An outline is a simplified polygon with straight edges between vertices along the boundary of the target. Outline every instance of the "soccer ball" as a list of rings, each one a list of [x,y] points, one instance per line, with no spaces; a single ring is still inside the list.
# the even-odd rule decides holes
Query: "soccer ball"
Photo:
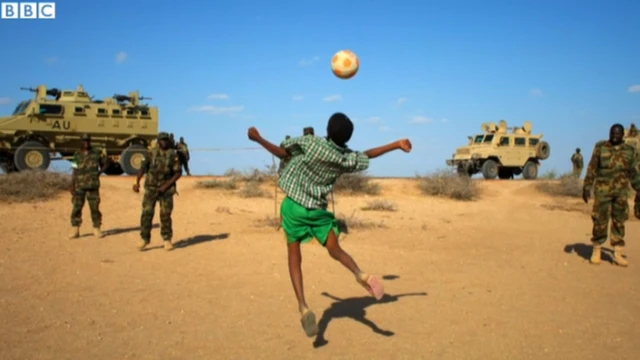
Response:
[[[341,50],[334,55],[332,59],[331,65],[332,71],[337,78],[345,79],[349,79],[356,75],[359,69],[359,60],[356,54],[349,50]]]

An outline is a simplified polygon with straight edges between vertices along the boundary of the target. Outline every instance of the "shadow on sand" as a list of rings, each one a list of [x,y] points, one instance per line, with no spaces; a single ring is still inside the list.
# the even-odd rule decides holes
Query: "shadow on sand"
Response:
[[[588,261],[589,261],[592,253],[592,245],[583,243],[576,243],[572,244],[569,244],[564,247],[564,251],[568,254],[576,253],[580,257]],[[613,252],[609,249],[602,247],[602,255],[601,260],[613,264]]]
[[[174,243],[174,248],[177,249],[212,241],[221,240],[227,239],[230,235],[229,233],[221,233],[223,234],[211,235],[199,235],[188,238]]]
[[[121,228],[117,228],[105,231],[103,234],[105,237],[110,236],[126,233],[138,231],[141,229],[138,225],[137,227]],[[157,229],[160,225],[157,223],[152,225],[152,229]]]
[[[408,293],[395,295],[385,294],[383,298],[379,301],[370,296],[341,299],[324,291],[322,295],[335,301],[329,308],[324,311],[318,323],[318,333],[313,344],[313,348],[318,348],[329,344],[324,335],[331,320],[339,318],[350,318],[368,327],[377,334],[388,337],[393,336],[395,333],[389,330],[382,329],[375,323],[366,317],[366,308],[373,305],[390,303],[398,301],[400,297],[415,296],[426,296],[427,292]],[[398,275],[387,275],[382,278],[388,280],[398,279]]]

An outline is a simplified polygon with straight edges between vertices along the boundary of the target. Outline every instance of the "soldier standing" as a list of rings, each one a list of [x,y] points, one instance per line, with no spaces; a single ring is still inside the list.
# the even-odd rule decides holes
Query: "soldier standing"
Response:
[[[142,204],[140,242],[138,247],[141,251],[150,243],[152,224],[156,203],[159,203],[160,211],[161,233],[166,251],[174,249],[171,241],[173,236],[172,221],[171,215],[174,207],[173,197],[176,192],[176,183],[182,174],[181,164],[178,155],[175,150],[170,147],[170,136],[165,131],[158,134],[158,147],[151,150],[145,157],[132,190],[138,193],[141,178],[146,175],[144,186],[145,190]]]
[[[592,213],[593,226],[592,233],[592,239],[593,249],[590,262],[594,264],[599,264],[601,259],[601,247],[607,239],[609,221],[611,218],[611,227],[610,242],[614,249],[614,262],[620,266],[627,266],[629,262],[623,257],[625,230],[625,222],[629,216],[628,191],[630,184],[636,192],[635,200],[636,208],[640,202],[640,171],[635,148],[623,142],[624,128],[621,124],[614,124],[610,129],[609,140],[601,141],[596,144],[589,163],[584,181],[583,194],[583,200],[588,203],[592,189],[594,190],[594,201]]]
[[[573,177],[577,178],[579,179],[581,175],[584,165],[584,161],[583,157],[580,152],[581,152],[581,148],[576,148],[576,152],[572,155],[571,160],[571,161],[573,165]]]
[[[177,149],[182,158],[182,166],[184,166],[185,171],[189,177],[190,175],[191,177],[190,171],[188,165],[189,159],[190,161],[190,156],[187,144],[185,142],[183,137],[180,137],[179,143],[177,145]]]
[[[82,222],[82,211],[86,200],[89,205],[95,236],[100,238],[104,236],[101,231],[102,215],[99,209],[100,200],[100,192],[99,194],[100,182],[99,177],[101,172],[104,172],[109,166],[107,159],[106,154],[98,149],[92,147],[90,135],[84,133],[81,137],[82,143],[82,149],[74,154],[72,165],[73,170],[71,190],[72,200],[71,224],[73,228],[69,238],[79,238],[79,229]]]
[[[170,148],[175,149],[176,149],[176,145],[175,140],[174,133],[170,133]]]

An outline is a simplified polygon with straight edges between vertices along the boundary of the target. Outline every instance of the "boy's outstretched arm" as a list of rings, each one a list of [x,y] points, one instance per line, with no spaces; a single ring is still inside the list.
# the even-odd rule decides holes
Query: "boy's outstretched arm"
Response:
[[[268,151],[275,156],[281,159],[288,157],[289,155],[285,149],[270,142],[263,138],[255,127],[251,127],[248,131],[248,135],[249,139],[258,143],[264,147]]]
[[[412,147],[411,142],[407,139],[402,139],[382,146],[370,149],[364,152],[365,155],[371,159],[378,157],[391,151],[400,149],[407,153],[411,151]]]

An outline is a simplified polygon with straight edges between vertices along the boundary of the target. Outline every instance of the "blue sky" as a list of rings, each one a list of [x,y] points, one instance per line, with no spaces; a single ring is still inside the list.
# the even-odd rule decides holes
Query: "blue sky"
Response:
[[[307,2],[277,0],[266,2],[237,0],[233,2],[108,1],[104,3],[66,0],[57,2],[56,20],[0,20],[0,31],[5,55],[1,56],[0,113],[8,115],[17,101],[32,95],[17,88],[44,83],[51,87],[74,88],[80,83],[97,99],[138,89],[160,108],[162,130],[184,136],[192,151],[191,167],[194,174],[220,173],[231,167],[241,168],[262,167],[272,161],[266,151],[197,151],[204,148],[239,148],[256,146],[246,138],[247,127],[256,126],[266,138],[278,143],[287,135],[300,135],[304,126],[315,126],[317,134],[324,135],[328,116],[342,110],[355,121],[356,129],[349,146],[362,150],[408,136],[415,146],[412,153],[393,153],[373,161],[369,173],[386,176],[409,176],[442,168],[457,146],[466,144],[467,136],[479,132],[481,122],[505,120],[512,126],[532,120],[534,133],[542,132],[552,148],[551,157],[542,164],[541,172],[554,168],[565,172],[571,166],[569,158],[576,147],[581,147],[587,160],[596,141],[606,138],[612,123],[640,122],[640,1],[522,1],[390,1],[368,0]],[[362,65],[356,77],[347,81],[335,78],[330,71],[330,57],[340,49],[352,49],[359,57]]]

